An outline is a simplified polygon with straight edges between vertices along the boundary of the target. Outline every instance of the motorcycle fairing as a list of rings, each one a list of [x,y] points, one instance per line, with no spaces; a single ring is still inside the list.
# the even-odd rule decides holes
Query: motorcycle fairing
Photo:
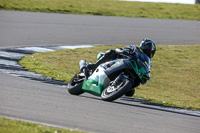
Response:
[[[136,73],[140,79],[142,84],[145,84],[150,78],[151,62],[150,58],[144,54],[141,54],[137,55],[137,54],[131,59],[130,60],[130,64],[133,68]]]
[[[109,85],[110,81],[110,80],[107,75],[106,75],[104,71],[105,71],[105,67],[104,69],[103,65],[100,65],[96,70],[88,79],[89,80],[84,80],[83,85],[82,87],[83,91],[90,93],[97,96],[100,96],[104,88],[105,88]]]
[[[109,84],[113,78],[119,75],[117,72],[117,71],[119,72],[123,69],[130,67],[128,64],[123,61],[123,59],[118,59],[111,61],[101,64],[88,79],[89,80],[84,80],[83,85],[82,87],[83,91],[90,93],[97,96],[100,96],[102,92]]]
[[[129,62],[128,59],[118,59],[113,61],[115,62],[110,69],[106,69],[105,72],[107,76],[108,74],[108,77],[112,80],[114,80],[120,73],[126,69],[131,69],[130,65],[127,63]]]
[[[136,74],[140,79],[142,84],[144,84],[149,80],[150,76],[149,71],[150,73],[150,64],[151,62],[149,58],[148,59],[146,55],[139,55],[138,57],[137,53],[132,59],[118,59],[101,64],[95,71],[88,79],[89,80],[84,80],[83,85],[82,87],[83,91],[90,93],[94,95],[100,96],[103,90],[109,85],[110,81],[114,80],[120,73],[126,69],[134,69],[134,70]]]

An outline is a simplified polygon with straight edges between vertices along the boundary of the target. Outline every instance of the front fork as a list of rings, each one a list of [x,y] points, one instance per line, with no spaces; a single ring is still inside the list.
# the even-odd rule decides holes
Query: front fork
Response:
[[[133,85],[134,81],[130,78],[128,77],[130,76],[125,75],[123,71],[122,73],[120,73],[118,77],[113,81],[112,85],[113,85],[115,88],[118,84],[117,85],[118,81],[123,81],[121,80],[127,79],[132,82]]]

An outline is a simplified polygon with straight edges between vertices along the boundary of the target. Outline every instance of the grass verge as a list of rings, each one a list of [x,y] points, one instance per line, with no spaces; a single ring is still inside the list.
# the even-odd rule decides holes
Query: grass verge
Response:
[[[200,45],[194,45],[190,46],[157,46],[157,51],[153,59],[152,58],[153,68],[151,74],[151,79],[146,85],[142,85],[136,88],[136,92],[135,97],[143,98],[150,101],[155,102],[182,107],[187,109],[200,110],[200,80],[200,68],[199,70],[200,62]],[[22,59],[19,63],[27,69],[34,72],[42,74],[45,76],[53,77],[54,79],[61,80],[67,82],[73,77],[75,73],[79,72],[79,68],[78,64],[81,59],[85,59],[89,62],[96,62],[96,55],[100,52],[104,52],[109,49],[114,49],[118,47],[125,47],[123,46],[98,46],[90,48],[60,50],[52,52],[40,53],[29,55]]]
[[[133,2],[122,1],[114,0],[0,0],[0,9],[9,10],[29,11],[44,12],[64,13],[71,14],[85,14],[94,15],[115,16],[132,17],[153,18],[157,18],[176,19],[199,20],[200,20],[200,14],[199,16],[200,8],[200,4],[192,5],[180,4],[158,3]]]
[[[0,133],[14,133],[12,132],[17,133],[82,133],[84,132],[76,131],[70,131],[72,130],[58,128],[45,126],[32,123],[28,122],[26,122],[15,120],[8,119],[0,117]]]

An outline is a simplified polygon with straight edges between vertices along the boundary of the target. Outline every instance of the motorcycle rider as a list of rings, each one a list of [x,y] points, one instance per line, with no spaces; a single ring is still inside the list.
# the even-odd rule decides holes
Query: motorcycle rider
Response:
[[[142,40],[139,47],[134,46],[130,46],[122,48],[118,48],[114,50],[110,50],[106,51],[106,52],[96,63],[92,64],[91,63],[87,65],[87,68],[93,72],[100,64],[113,60],[118,59],[116,58],[121,58],[120,55],[120,54],[124,54],[128,56],[131,56],[135,54],[139,54],[144,53],[151,59],[154,55],[156,51],[156,44],[151,40],[147,38],[146,38]],[[124,95],[128,96],[132,96],[134,94],[135,90],[134,88],[138,86],[140,84],[140,80],[137,85],[135,85],[133,89],[129,91]]]

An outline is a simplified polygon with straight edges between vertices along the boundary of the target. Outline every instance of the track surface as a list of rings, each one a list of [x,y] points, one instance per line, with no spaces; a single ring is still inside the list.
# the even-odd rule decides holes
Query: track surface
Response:
[[[200,21],[192,21],[157,19],[128,18],[114,17],[95,16],[73,15],[42,13],[19,12],[7,11],[0,11],[0,46],[22,46],[45,45],[58,45],[63,44],[67,45],[74,44],[72,45],[83,44],[139,44],[144,37],[152,38],[157,44],[166,45],[181,45],[196,44],[200,44]]]
[[[97,97],[87,94],[80,96],[73,96],[67,93],[66,88],[53,85],[50,85],[35,81],[13,76],[0,72],[0,116],[4,116],[22,119],[55,125],[92,132],[128,132],[167,133],[171,132],[178,133],[199,133],[200,129],[200,118],[199,116],[166,109],[159,107],[131,101],[117,100],[114,102],[104,102]],[[150,19],[126,18],[94,16],[68,15],[60,14],[35,13],[25,12],[0,11],[0,48],[26,46],[50,45],[55,46],[55,45],[100,44],[136,44],[140,42],[141,38],[148,37],[153,39],[160,44],[169,44],[173,45],[184,44],[199,44],[200,40],[200,25],[199,21],[162,20]]]

